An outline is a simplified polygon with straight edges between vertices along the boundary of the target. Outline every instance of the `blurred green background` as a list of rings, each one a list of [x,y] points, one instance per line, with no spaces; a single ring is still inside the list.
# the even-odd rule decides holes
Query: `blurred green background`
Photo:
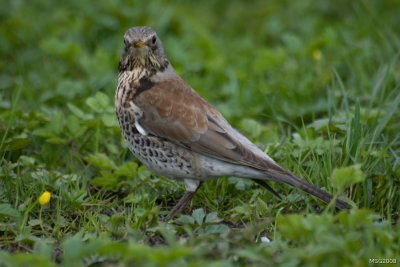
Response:
[[[372,90],[373,78],[384,64],[390,64],[398,51],[398,34],[397,1],[357,1],[353,3],[321,1],[316,3],[308,1],[252,1],[248,2],[236,1],[227,2],[213,1],[202,3],[182,1],[174,2],[153,1],[149,3],[114,1],[99,1],[88,3],[80,1],[67,1],[56,5],[51,1],[11,1],[1,6],[1,43],[2,65],[1,88],[5,94],[15,92],[15,88],[21,86],[23,102],[30,108],[43,104],[55,106],[70,100],[83,99],[101,90],[111,97],[115,88],[116,68],[122,48],[122,36],[129,27],[140,25],[151,25],[163,41],[170,59],[178,71],[203,95],[221,108],[226,116],[235,118],[249,116],[261,119],[271,115],[272,111],[289,120],[298,120],[302,116],[308,118],[319,112],[326,112],[328,91],[335,79],[335,71],[346,86],[349,95],[362,97]]]
[[[295,266],[365,266],[371,258],[399,258],[400,156],[400,60],[400,1],[310,1],[140,1],[104,0],[95,1],[5,0],[0,7],[0,219],[0,266],[53,266],[57,263],[66,266],[169,266],[267,266],[272,265]],[[360,207],[348,213],[325,212],[316,216],[325,206],[297,191],[281,185],[272,185],[284,196],[281,201],[251,183],[234,177],[228,177],[206,183],[192,203],[193,212],[182,216],[173,224],[159,223],[158,218],[166,214],[183,192],[180,184],[153,175],[136,161],[123,143],[113,108],[118,62],[123,46],[123,34],[130,26],[151,25],[163,42],[169,59],[179,74],[205,98],[218,108],[232,124],[284,166],[318,186]],[[36,200],[45,190],[52,193],[50,205],[40,206]],[[268,236],[273,242],[261,243],[261,236]]]

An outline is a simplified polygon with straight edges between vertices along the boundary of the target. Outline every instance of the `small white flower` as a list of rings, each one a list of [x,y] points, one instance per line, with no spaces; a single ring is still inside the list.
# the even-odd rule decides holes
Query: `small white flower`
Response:
[[[272,241],[266,236],[262,236],[261,238],[261,242],[264,243],[269,243]]]

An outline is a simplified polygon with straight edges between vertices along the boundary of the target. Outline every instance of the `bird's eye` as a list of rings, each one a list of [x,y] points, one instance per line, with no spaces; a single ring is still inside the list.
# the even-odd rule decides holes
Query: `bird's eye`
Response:
[[[124,42],[125,46],[128,46],[128,40],[126,39],[124,39]]]
[[[153,36],[152,39],[152,43],[153,45],[156,44],[157,38],[156,40],[156,36]]]

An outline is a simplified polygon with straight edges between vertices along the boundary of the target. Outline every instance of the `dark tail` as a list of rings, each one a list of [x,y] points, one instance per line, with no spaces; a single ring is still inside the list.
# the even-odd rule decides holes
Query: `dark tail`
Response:
[[[333,199],[332,195],[322,190],[302,179],[287,171],[282,168],[278,170],[274,169],[265,173],[271,178],[276,181],[283,182],[292,186],[299,188],[303,191],[316,197],[323,201],[323,202],[328,203]],[[336,199],[335,204],[336,208],[343,210],[344,209],[350,209],[353,207],[342,200]]]

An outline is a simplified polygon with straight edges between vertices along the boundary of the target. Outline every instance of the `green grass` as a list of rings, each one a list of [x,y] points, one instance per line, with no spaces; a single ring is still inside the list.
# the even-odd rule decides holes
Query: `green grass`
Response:
[[[400,259],[400,226],[398,222],[400,205],[400,22],[398,1],[242,1],[221,2],[147,1],[63,1],[38,0],[34,1],[8,1],[0,6],[0,250],[0,266],[250,266],[366,266],[372,258]],[[226,177],[205,183],[193,200],[191,210],[171,223],[160,222],[184,192],[184,185],[152,174],[131,155],[121,137],[113,106],[119,56],[123,45],[122,38],[126,29],[135,25],[151,25],[163,41],[169,58],[179,73],[203,96],[217,107],[231,123],[282,165],[316,185],[353,204],[355,208],[349,212],[336,212],[319,201],[295,189],[279,184],[271,184],[284,197],[280,201],[252,182],[233,177]],[[41,206],[37,200],[45,190],[53,194],[49,204]],[[268,244],[260,241],[265,235],[272,241]]]

